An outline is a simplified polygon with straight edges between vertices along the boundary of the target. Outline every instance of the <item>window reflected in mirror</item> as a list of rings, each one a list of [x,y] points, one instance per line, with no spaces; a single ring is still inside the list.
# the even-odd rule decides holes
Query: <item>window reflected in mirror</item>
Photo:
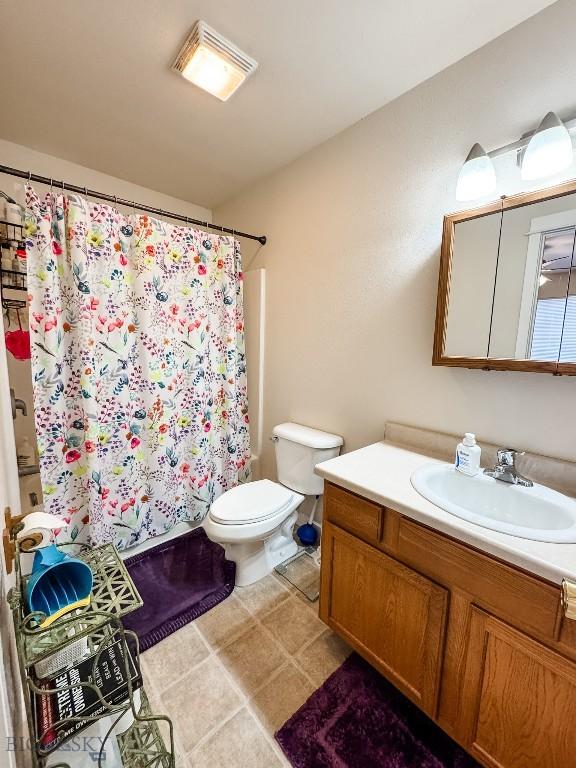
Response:
[[[503,211],[503,215],[495,285],[488,357],[554,362],[559,360],[576,228],[576,194]]]
[[[549,360],[559,359],[565,363],[575,359],[576,350],[573,338],[571,343],[565,338],[566,320],[570,326],[570,313],[576,317],[574,312],[576,296],[569,296],[570,276],[573,264],[576,227],[566,229],[542,233],[540,245],[541,256],[537,292],[534,309],[532,314],[531,331],[529,342],[529,358],[536,360]]]

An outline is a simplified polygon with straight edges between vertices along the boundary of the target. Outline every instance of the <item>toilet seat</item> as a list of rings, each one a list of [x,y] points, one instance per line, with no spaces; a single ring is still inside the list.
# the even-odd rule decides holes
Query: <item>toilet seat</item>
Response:
[[[212,504],[209,515],[213,521],[222,525],[239,526],[261,522],[269,519],[279,517],[293,505],[297,496],[299,501],[302,497],[276,482],[265,479],[241,484],[227,491]]]

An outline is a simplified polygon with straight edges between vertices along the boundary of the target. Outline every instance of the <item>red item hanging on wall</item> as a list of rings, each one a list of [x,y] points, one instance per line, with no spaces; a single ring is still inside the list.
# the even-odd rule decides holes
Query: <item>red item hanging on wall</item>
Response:
[[[19,329],[15,331],[5,331],[5,339],[6,347],[11,354],[18,360],[29,360],[31,357],[30,336],[29,331],[25,331],[22,329],[19,312],[17,314]]]

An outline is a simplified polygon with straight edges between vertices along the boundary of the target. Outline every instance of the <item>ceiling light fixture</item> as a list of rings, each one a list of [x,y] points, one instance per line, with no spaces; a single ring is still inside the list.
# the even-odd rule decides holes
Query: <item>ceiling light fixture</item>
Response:
[[[492,161],[481,145],[477,143],[471,149],[461,170],[458,179],[456,193],[457,201],[469,201],[491,194],[496,188],[496,175]]]
[[[258,67],[258,63],[200,19],[194,26],[173,64],[172,69],[194,84],[223,101],[227,100]]]
[[[559,172],[569,167],[573,161],[573,150],[571,137],[565,125],[554,112],[548,112],[531,138],[522,159],[521,176],[523,180],[536,180]]]

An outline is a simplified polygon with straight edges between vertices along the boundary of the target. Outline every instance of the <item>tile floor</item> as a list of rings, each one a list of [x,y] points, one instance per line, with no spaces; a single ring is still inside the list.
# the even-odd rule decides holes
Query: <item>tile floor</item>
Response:
[[[249,587],[236,587],[232,595],[217,607],[141,655],[146,688],[153,710],[171,716],[174,726],[177,768],[278,768],[289,765],[274,739],[274,733],[346,658],[351,649],[320,621],[317,615],[318,603],[311,603],[280,577],[275,574]]]

